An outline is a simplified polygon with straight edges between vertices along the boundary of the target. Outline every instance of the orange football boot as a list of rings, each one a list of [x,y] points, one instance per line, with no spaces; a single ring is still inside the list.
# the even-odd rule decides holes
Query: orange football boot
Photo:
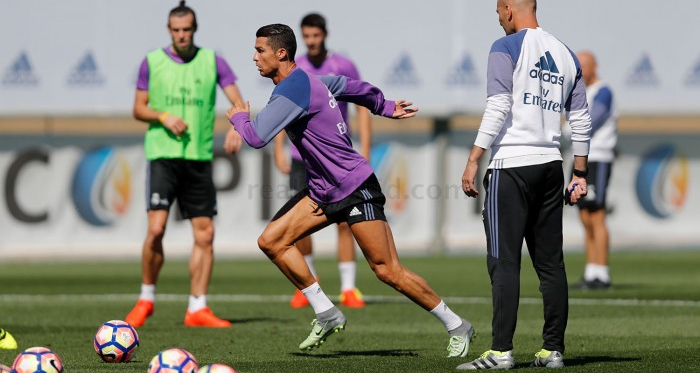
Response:
[[[352,308],[362,308],[367,304],[363,301],[361,292],[356,288],[344,291],[340,294],[340,301],[341,305]]]
[[[209,307],[206,307],[195,312],[191,312],[187,311],[184,321],[184,325],[191,327],[203,327],[222,328],[226,328],[231,326],[231,322],[227,320],[221,319],[215,316]]]
[[[154,311],[154,302],[147,300],[143,299],[139,299],[133,309],[129,313],[126,317],[125,321],[133,327],[135,328],[140,327],[145,323],[147,317],[151,316]]]
[[[290,306],[293,308],[302,308],[307,306],[310,304],[308,300],[304,294],[298,289],[297,289],[293,297],[290,302]]]

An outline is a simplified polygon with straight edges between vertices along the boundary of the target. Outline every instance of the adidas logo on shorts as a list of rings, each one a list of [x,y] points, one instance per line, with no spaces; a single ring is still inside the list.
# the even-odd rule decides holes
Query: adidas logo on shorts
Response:
[[[354,206],[349,215],[350,217],[355,216],[362,215],[362,214],[358,208]]]

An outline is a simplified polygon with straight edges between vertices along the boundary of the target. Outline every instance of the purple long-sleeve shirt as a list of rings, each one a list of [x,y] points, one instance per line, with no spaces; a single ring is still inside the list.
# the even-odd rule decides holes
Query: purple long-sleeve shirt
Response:
[[[240,112],[234,115],[230,121],[248,144],[256,148],[261,148],[271,141],[283,128],[299,151],[307,171],[307,181],[311,198],[318,202],[327,203],[340,201],[358,188],[373,172],[367,160],[353,149],[350,137],[336,100],[351,102],[368,108],[373,114],[391,117],[395,108],[395,102],[384,98],[383,93],[377,88],[368,83],[343,76],[327,76],[319,77],[296,68],[276,86],[268,103],[252,121],[248,112]]]
[[[316,75],[340,75],[348,77],[355,80],[360,80],[361,78],[358,70],[352,61],[348,58],[340,54],[332,52],[328,52],[328,54],[320,65],[314,65],[307,55],[298,56],[295,61],[298,67],[307,72]],[[348,131],[352,137],[352,129],[349,125],[348,118],[348,103],[342,101],[337,103],[345,122],[348,126]],[[301,156],[295,146],[291,143],[290,148],[290,154],[293,159],[301,160]]]
[[[220,56],[216,55],[217,82],[221,88],[223,88],[229,85],[235,84],[237,77],[226,61]],[[136,86],[138,90],[148,91],[150,74],[147,58],[144,58],[140,66]],[[185,61],[178,55],[173,52],[170,47],[162,48],[172,60],[178,63],[185,63]]]

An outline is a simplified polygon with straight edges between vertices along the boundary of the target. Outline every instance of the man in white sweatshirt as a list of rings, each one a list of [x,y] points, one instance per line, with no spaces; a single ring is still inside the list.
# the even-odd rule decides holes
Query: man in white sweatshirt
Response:
[[[562,250],[562,222],[563,202],[573,204],[587,194],[586,180],[591,124],[578,58],[559,40],[539,27],[536,16],[536,0],[497,0],[497,12],[506,36],[494,42],[488,58],[487,81],[487,104],[477,136],[462,177],[462,188],[470,198],[479,195],[475,180],[479,161],[488,148],[492,152],[484,183],[486,194],[483,218],[487,240],[487,265],[492,284],[493,309],[491,349],[473,361],[457,366],[459,370],[509,369],[516,365],[512,353],[519,301],[521,250],[524,239],[539,279],[544,305],[543,347],[535,356],[534,366],[563,367],[564,337],[568,315],[568,288]],[[559,149],[561,133],[561,118],[564,113],[571,127],[574,158],[574,174],[565,191],[561,155]]]

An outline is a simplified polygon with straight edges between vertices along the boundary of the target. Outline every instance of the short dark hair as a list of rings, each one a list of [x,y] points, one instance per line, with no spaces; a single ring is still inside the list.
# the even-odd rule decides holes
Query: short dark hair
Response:
[[[301,23],[301,28],[306,26],[311,27],[316,27],[321,29],[325,33],[327,33],[326,24],[326,19],[321,15],[317,13],[310,13],[303,17]]]
[[[195,13],[193,9],[185,5],[185,0],[181,0],[178,6],[172,9],[171,10],[168,17],[168,26],[169,24],[169,19],[174,16],[181,17],[185,16],[192,13],[193,19],[193,28],[196,32],[197,28],[197,22]]]
[[[294,62],[294,59],[297,47],[295,34],[289,26],[282,24],[271,24],[259,28],[256,33],[256,37],[264,37],[268,38],[268,44],[276,50],[282,48],[286,49],[290,61]]]

